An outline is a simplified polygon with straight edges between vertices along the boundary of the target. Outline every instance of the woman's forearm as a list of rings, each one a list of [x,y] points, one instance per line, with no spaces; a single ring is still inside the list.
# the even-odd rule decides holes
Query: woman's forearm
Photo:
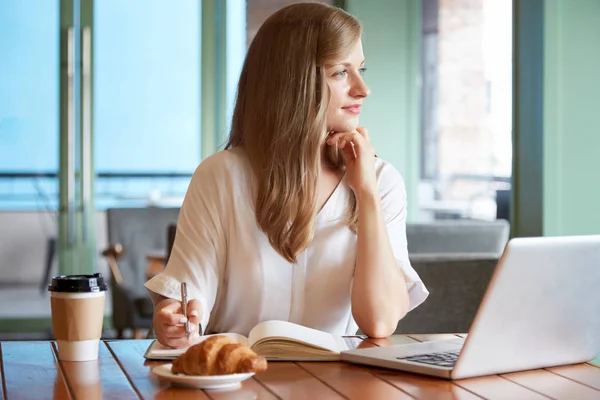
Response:
[[[362,332],[371,337],[386,337],[393,333],[399,320],[408,312],[408,295],[405,278],[395,259],[390,243],[383,215],[381,202],[377,193],[364,193],[357,196],[359,213],[358,226],[356,265],[351,297],[353,316]]]

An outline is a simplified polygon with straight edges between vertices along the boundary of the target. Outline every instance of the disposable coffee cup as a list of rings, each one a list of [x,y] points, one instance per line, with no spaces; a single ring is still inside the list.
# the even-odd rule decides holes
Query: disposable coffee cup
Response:
[[[89,361],[98,359],[99,341],[101,337],[104,314],[105,293],[108,288],[101,273],[96,273],[92,275],[69,275],[53,277],[48,289],[51,293],[51,308],[53,333],[58,345],[58,356],[61,361]]]

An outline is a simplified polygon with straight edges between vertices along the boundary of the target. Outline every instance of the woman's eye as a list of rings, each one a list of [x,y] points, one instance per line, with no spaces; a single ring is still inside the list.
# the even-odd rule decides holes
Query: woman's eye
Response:
[[[343,70],[338,72],[333,73],[332,77],[338,77],[340,78],[348,76],[348,70],[346,69]],[[361,76],[365,73],[367,68],[366,67],[362,67],[357,70],[358,74]]]

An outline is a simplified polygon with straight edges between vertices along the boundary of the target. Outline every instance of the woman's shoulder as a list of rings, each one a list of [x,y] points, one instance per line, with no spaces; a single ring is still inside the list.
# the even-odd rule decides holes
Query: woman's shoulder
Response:
[[[380,158],[376,158],[375,164],[378,187],[381,198],[384,211],[387,215],[396,215],[406,207],[407,194],[404,180],[400,172],[392,163]]]
[[[214,153],[202,161],[193,174],[191,181],[188,188],[187,196],[193,198],[200,195],[206,201],[214,201],[220,204],[231,204],[231,199],[244,198],[247,194],[251,184],[254,180],[249,176],[252,174],[249,161],[247,157],[242,149],[229,149]]]
[[[404,186],[404,180],[401,173],[396,168],[393,164],[379,157],[377,157],[375,161],[375,169],[378,182],[380,187],[387,187],[391,186],[400,185]]]
[[[244,176],[251,170],[249,161],[243,149],[238,147],[230,149],[219,151],[209,156],[201,162],[194,173],[195,177],[212,177],[221,183],[225,180],[230,180],[245,179]]]

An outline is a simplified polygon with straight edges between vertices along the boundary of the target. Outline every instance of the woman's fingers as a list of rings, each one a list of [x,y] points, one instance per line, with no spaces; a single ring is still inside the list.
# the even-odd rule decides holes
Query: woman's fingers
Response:
[[[185,325],[165,325],[163,331],[165,337],[172,339],[180,338],[185,336]],[[190,330],[191,336],[195,336],[193,335],[198,332],[198,328],[195,324],[190,324]]]
[[[358,140],[359,133],[355,132],[339,132],[332,135],[328,138],[327,143],[331,145],[336,143],[337,141],[340,146],[344,145],[355,138]]]
[[[170,298],[166,298],[158,303],[155,308],[158,310],[172,313],[181,312],[182,308],[181,307],[181,302],[175,299]]]
[[[328,139],[327,144],[332,145],[338,142],[338,146],[344,153],[348,154],[347,146],[352,146],[349,150],[349,154],[356,158],[357,154],[356,146],[361,146],[357,143],[358,139],[358,134],[354,132],[345,132],[341,133],[337,133],[333,135]]]
[[[174,325],[164,324],[159,326],[157,330],[157,337],[160,343],[173,348],[183,348],[192,345],[199,336],[198,327],[196,324],[190,324],[190,334],[189,339],[186,335],[185,328],[185,324],[178,324]]]
[[[343,152],[349,156],[352,156],[352,158],[357,158],[357,153],[356,146],[357,146],[354,141],[354,137],[353,136],[351,137],[342,137],[339,142],[339,148],[344,151]]]
[[[196,337],[192,336],[191,335],[189,340],[184,336],[177,338],[160,337],[158,338],[160,343],[169,347],[174,348],[183,348],[191,346],[196,338]]]
[[[202,311],[201,304],[199,300],[193,299],[188,302],[188,306],[187,309],[188,313],[188,317],[191,323],[195,325],[199,325],[202,315]]]
[[[371,193],[376,193],[377,187],[376,176],[374,167],[375,163],[374,161],[375,155],[374,150],[369,140],[369,136],[368,131],[361,127],[351,132],[340,132],[332,134],[327,140],[327,145],[334,145],[337,143],[345,163],[349,186],[353,189],[355,193],[361,193],[367,191]]]
[[[354,143],[355,146],[370,143],[369,135],[367,129],[363,127],[357,127],[356,131],[344,132],[338,132],[333,134],[327,139],[327,143],[331,145],[337,143],[343,148],[349,143]]]
[[[368,131],[363,128],[357,128],[357,131],[351,132],[339,132],[332,135],[326,142],[331,146],[337,142],[340,149],[342,149],[344,155],[350,158],[356,158],[361,154],[368,154],[369,151],[372,151],[372,147],[369,140]],[[363,153],[366,149],[367,153]]]
[[[162,302],[158,304],[157,310],[154,317],[157,322],[164,325],[173,325],[185,323],[187,320],[181,312],[181,302],[173,299],[167,299]],[[161,308],[161,305],[164,301],[165,303]]]
[[[201,309],[199,301],[195,300],[188,302],[189,311],[188,315],[190,323],[190,335],[189,339],[186,337],[185,324],[188,320],[182,313],[181,302],[175,299],[166,299],[157,304],[154,315],[154,325],[157,337],[160,343],[173,348],[181,348],[191,345],[195,339],[199,336],[199,323],[201,315]]]
[[[161,308],[161,304],[159,303],[157,312],[155,312],[155,317],[160,323],[168,325],[173,325],[185,323],[187,320],[182,313],[181,302],[174,299],[167,299],[166,303]],[[197,300],[193,299],[188,302],[187,310],[188,318],[192,324],[199,324],[201,319],[202,313],[201,303]]]
[[[357,132],[370,142],[369,134],[367,129],[363,127],[357,127]]]
[[[357,158],[357,155],[354,142],[352,141],[350,141],[351,148],[353,155],[354,158]]]

